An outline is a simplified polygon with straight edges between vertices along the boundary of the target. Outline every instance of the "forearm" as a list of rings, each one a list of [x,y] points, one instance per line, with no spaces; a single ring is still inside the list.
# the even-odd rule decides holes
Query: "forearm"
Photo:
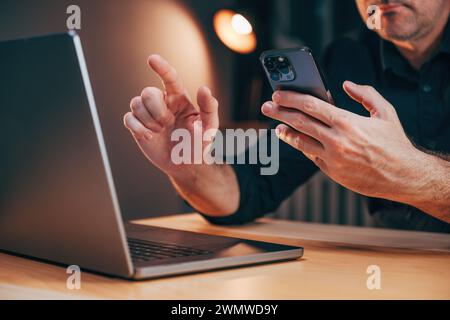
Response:
[[[413,206],[440,220],[450,223],[450,162],[444,158],[417,150],[416,156],[411,159],[412,161],[408,175],[408,179],[403,179],[403,185],[398,189],[404,192],[399,191],[399,201]]]
[[[194,165],[184,168],[177,173],[169,175],[171,181],[178,192],[191,206],[203,213],[215,217],[222,217],[230,215],[237,211],[239,206],[240,193],[236,175],[230,165]]]

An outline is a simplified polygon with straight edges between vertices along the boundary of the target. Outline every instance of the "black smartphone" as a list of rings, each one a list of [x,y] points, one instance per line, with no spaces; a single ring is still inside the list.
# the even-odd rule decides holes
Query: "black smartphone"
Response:
[[[326,83],[321,71],[316,62],[310,49],[306,47],[301,48],[287,49],[266,51],[261,55],[260,59],[269,81],[273,90],[288,90],[311,95],[330,103],[334,104],[330,91],[327,87]]]

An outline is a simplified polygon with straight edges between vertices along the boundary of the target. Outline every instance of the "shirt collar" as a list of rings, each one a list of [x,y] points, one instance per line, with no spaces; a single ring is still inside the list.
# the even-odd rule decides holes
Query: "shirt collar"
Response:
[[[415,71],[408,62],[401,54],[393,43],[381,39],[380,47],[381,63],[383,71],[389,70],[393,72],[399,76],[405,77],[411,79],[415,78],[416,73]]]

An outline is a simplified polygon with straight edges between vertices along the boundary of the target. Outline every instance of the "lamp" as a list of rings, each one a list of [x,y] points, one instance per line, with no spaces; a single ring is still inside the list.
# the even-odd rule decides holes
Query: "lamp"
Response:
[[[257,38],[251,23],[244,15],[230,9],[222,9],[215,14],[213,20],[214,29],[217,35],[224,45],[235,52],[243,54],[248,54],[254,52],[257,46]]]

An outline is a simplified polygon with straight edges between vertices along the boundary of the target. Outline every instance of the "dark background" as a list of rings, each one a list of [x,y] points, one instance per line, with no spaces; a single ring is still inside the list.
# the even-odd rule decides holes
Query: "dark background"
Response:
[[[126,218],[144,217],[189,211],[163,175],[150,165],[139,152],[129,134],[122,126],[122,116],[127,112],[130,99],[138,95],[145,86],[159,86],[159,80],[146,68],[146,58],[151,53],[159,53],[165,56],[179,71],[191,95],[195,97],[196,88],[204,84],[209,85],[220,100],[220,113],[223,126],[246,127],[265,120],[260,114],[260,106],[270,93],[263,78],[258,58],[262,50],[307,45],[319,56],[327,45],[340,35],[362,24],[353,0],[174,0],[69,0],[0,0],[0,40],[66,31],[66,8],[73,3],[81,6],[81,37],[110,157],[121,206]],[[258,36],[258,47],[255,53],[248,55],[238,55],[227,49],[217,38],[212,27],[212,18],[215,12],[222,8],[237,8],[248,12]]]

